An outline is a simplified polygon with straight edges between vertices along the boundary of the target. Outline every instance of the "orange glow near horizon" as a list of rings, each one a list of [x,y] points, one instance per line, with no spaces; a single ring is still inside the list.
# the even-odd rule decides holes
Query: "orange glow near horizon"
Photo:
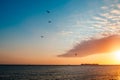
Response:
[[[119,57],[117,56],[119,51],[114,53],[108,54],[110,53],[106,54],[100,54],[92,55],[85,57],[81,57],[83,58],[77,57],[78,58],[74,57],[66,58],[61,57],[63,58],[53,56],[49,57],[47,57],[43,56],[38,58],[39,57],[34,58],[30,57],[32,58],[28,57],[30,58],[13,57],[5,59],[2,61],[0,63],[11,64],[33,64],[40,65],[38,64],[49,65],[78,65],[86,63],[91,64],[103,64],[107,65],[111,64],[109,65],[114,64],[120,64],[120,58],[119,60],[120,55]]]
[[[36,64],[40,65],[38,64],[49,65],[79,65],[85,63],[95,64],[93,63],[98,64],[105,64],[105,65],[109,64],[107,65],[111,64],[109,65],[114,64],[120,64],[120,50],[114,46],[114,47],[112,46],[111,52],[107,53],[100,54],[96,54],[84,57],[57,57],[57,55],[53,54],[55,55],[44,55],[49,53],[48,52],[44,53],[45,54],[39,56],[39,54],[37,55],[29,55],[25,54],[27,55],[22,54],[18,56],[19,55],[5,55],[5,54],[0,56],[0,64],[34,64],[38,65]],[[31,54],[30,53],[29,49],[28,52],[25,53],[27,53]],[[23,53],[26,51],[20,50],[24,52],[21,53]],[[22,52],[18,52],[20,53]]]

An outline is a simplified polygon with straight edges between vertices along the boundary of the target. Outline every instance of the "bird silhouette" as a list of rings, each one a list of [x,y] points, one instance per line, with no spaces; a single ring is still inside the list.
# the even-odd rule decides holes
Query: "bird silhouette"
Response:
[[[48,10],[45,11],[48,13],[50,13],[50,11]]]
[[[48,10],[45,11],[49,14],[51,12]],[[53,21],[49,20],[48,19],[48,23],[51,23]]]
[[[49,20],[48,23],[52,23],[53,22]]]
[[[44,38],[44,36],[39,36],[42,38]]]
[[[75,56],[77,56],[77,53],[75,53]]]

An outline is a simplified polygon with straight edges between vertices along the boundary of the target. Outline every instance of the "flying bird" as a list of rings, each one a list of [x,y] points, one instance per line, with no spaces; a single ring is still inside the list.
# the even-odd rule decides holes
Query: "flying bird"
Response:
[[[39,36],[42,38],[44,38],[44,36]]]
[[[48,13],[50,13],[50,11],[48,10],[45,11]],[[48,23],[51,23],[53,21],[49,20]]]
[[[52,23],[53,22],[49,20],[48,23]]]
[[[50,13],[50,11],[48,10],[45,12]]]
[[[77,56],[77,53],[75,53],[75,56]]]

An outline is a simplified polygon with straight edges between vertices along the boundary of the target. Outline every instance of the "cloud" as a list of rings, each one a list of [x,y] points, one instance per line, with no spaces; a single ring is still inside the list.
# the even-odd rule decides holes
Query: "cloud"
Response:
[[[109,37],[105,37],[97,39],[93,38],[89,40],[85,41],[82,42],[78,44],[67,52],[64,54],[58,56],[61,57],[83,57],[96,54],[108,53],[118,49],[120,49],[120,35],[110,35],[110,36],[103,34],[104,35]]]
[[[101,28],[101,32],[110,32],[111,30],[111,33],[114,33],[119,31],[120,29],[119,25],[120,27],[120,2],[118,0],[114,0],[110,1],[109,0],[105,0],[105,4],[99,8],[101,9],[99,13],[96,14],[96,16],[93,16],[93,20],[91,21],[97,22],[90,25],[94,27],[94,29],[95,29],[99,27],[100,30]]]
[[[109,8],[107,6],[103,6],[102,5],[101,9],[105,10]]]
[[[117,4],[117,6],[120,10],[120,4]]]
[[[59,34],[66,35],[70,35],[74,33],[71,31],[61,31],[61,33]]]
[[[103,18],[99,17],[94,17],[94,19],[99,21],[106,22],[107,20]]]
[[[120,14],[120,10],[114,10],[116,9],[112,10],[111,11],[112,14],[116,14],[119,15]]]

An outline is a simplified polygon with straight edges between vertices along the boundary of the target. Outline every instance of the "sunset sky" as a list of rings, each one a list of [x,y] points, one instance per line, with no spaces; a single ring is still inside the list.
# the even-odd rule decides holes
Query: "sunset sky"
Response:
[[[120,29],[120,0],[0,0],[0,64],[66,64],[64,65],[71,64],[91,63],[106,64],[120,64]],[[116,52],[118,53],[116,57]]]

